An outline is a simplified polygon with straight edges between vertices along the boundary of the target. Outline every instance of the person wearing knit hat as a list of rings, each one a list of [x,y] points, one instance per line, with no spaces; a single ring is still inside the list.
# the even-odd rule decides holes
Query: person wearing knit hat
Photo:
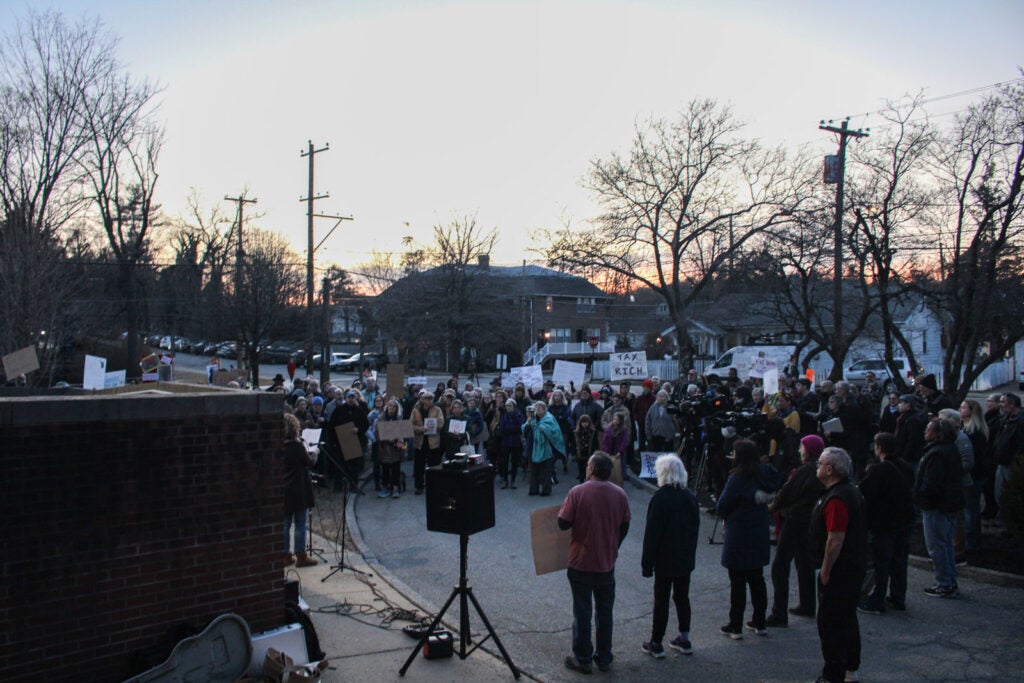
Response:
[[[802,448],[807,454],[807,458],[816,462],[821,453],[824,449],[825,445],[823,440],[820,436],[812,434],[804,437],[800,441]],[[803,453],[802,458],[803,461]]]
[[[807,435],[800,440],[801,465],[795,470],[777,494],[769,509],[773,512],[778,512],[783,520],[777,543],[776,554],[771,566],[771,575],[774,595],[771,609],[765,623],[769,627],[787,627],[789,614],[801,617],[814,618],[816,613],[815,571],[810,559],[808,544],[808,536],[811,512],[818,498],[826,489],[817,477],[817,461],[825,446],[822,438],[817,435]],[[797,575],[799,602],[796,607],[788,608],[790,563],[795,563]]]

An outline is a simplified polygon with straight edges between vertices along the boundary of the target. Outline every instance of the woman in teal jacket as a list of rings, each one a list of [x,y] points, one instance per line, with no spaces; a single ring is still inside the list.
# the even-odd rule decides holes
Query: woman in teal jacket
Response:
[[[566,451],[561,429],[555,418],[548,413],[546,404],[539,401],[534,404],[534,415],[522,427],[523,435],[532,437],[532,449],[530,453],[530,472],[529,495],[549,496],[551,492],[552,469],[556,451],[564,455]]]

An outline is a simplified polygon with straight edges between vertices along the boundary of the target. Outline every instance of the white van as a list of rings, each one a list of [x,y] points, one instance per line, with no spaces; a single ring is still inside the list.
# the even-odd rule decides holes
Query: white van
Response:
[[[774,368],[781,374],[792,356],[796,353],[796,345],[751,345],[731,348],[718,358],[713,365],[705,370],[705,374],[716,374],[723,378],[727,376],[730,369],[735,368],[739,377],[744,380],[751,376],[758,377],[763,376],[764,371]],[[826,353],[820,353],[813,358],[810,366],[815,372],[815,379],[826,377],[831,372],[832,358]]]

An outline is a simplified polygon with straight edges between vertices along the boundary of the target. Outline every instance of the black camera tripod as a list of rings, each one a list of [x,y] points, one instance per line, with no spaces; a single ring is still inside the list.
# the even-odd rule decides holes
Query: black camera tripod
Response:
[[[444,605],[428,628],[424,630],[417,644],[400,670],[400,676],[404,676],[416,656],[427,642],[431,634],[435,632],[444,615],[457,596],[460,598],[460,647],[458,652],[459,658],[463,660],[490,638],[494,640],[515,679],[520,679],[520,672],[509,656],[468,584],[467,577],[468,534],[462,533],[460,537],[460,575],[459,584],[455,587]],[[471,601],[488,632],[487,636],[467,650],[471,639],[471,633],[469,623],[469,601]]]
[[[346,569],[356,574],[364,576],[372,576],[367,572],[363,572],[345,563],[345,537],[348,531],[347,522],[347,507],[350,488],[358,494],[365,495],[352,474],[344,465],[333,457],[327,444],[321,443],[321,453],[324,454],[335,473],[339,475],[342,495],[341,512],[341,523],[338,527],[337,536],[335,540],[338,556],[338,562],[330,567],[331,571],[322,578],[320,582],[325,582],[333,575]]]

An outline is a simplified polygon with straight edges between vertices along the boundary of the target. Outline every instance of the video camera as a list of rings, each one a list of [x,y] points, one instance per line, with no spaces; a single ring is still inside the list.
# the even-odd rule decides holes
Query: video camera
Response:
[[[752,438],[763,433],[767,423],[767,415],[759,412],[747,412],[725,411],[709,415],[705,420],[708,433],[718,435],[724,438]]]

